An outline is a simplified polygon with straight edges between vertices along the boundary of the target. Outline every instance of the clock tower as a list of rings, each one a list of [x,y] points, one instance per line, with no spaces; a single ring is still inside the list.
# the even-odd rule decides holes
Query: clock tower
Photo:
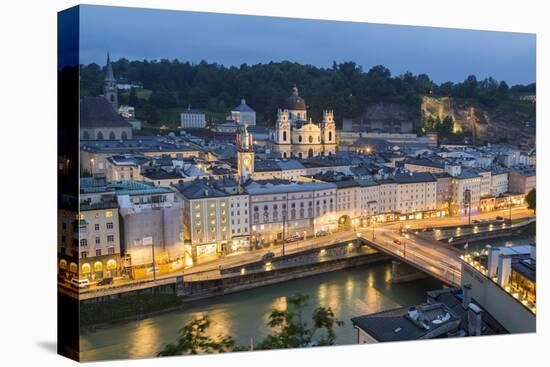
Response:
[[[252,177],[254,170],[254,160],[255,154],[253,148],[253,140],[252,136],[248,131],[248,127],[246,123],[241,125],[236,137],[237,149],[237,159],[238,169],[239,183],[242,184]]]

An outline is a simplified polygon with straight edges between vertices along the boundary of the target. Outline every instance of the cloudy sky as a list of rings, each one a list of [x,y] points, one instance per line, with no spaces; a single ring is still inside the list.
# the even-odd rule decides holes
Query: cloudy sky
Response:
[[[104,65],[107,51],[114,60],[124,57],[131,60],[174,58],[184,61],[199,62],[203,60],[229,65],[251,64],[285,60],[325,67],[331,66],[333,62],[354,61],[366,70],[375,65],[381,64],[389,68],[394,76],[409,71],[416,74],[425,73],[438,83],[446,81],[461,81],[471,74],[483,78],[491,76],[498,80],[505,80],[510,84],[527,84],[535,81],[536,38],[534,34],[480,31],[359,23],[203,13],[114,7],[82,6],[80,28],[80,62],[86,64],[92,62]]]

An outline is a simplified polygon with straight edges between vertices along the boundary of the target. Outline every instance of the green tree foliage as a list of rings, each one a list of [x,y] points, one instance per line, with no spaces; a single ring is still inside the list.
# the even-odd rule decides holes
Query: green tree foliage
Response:
[[[445,116],[442,121],[439,117],[435,117],[430,116],[425,119],[423,126],[423,131],[433,131],[437,132],[440,136],[445,137],[450,136],[453,132],[454,123],[451,116]]]
[[[219,335],[216,339],[206,335],[207,330],[211,323],[207,315],[199,318],[194,318],[180,330],[177,341],[173,344],[167,344],[163,350],[158,353],[159,356],[192,355],[206,353],[220,353],[238,350],[232,337],[223,335]]]
[[[528,205],[528,208],[536,212],[536,188],[532,188],[526,196],[526,201]]]
[[[269,320],[267,324],[270,328],[275,329],[273,333],[265,337],[258,345],[256,349],[269,349],[292,348],[333,345],[336,339],[334,328],[343,325],[343,321],[338,320],[330,308],[319,307],[314,310],[311,316],[311,323],[307,322],[304,315],[308,302],[308,296],[300,294],[296,294],[288,299],[289,309],[285,310],[272,310],[269,316]]]
[[[448,82],[438,85],[425,74],[414,75],[410,72],[392,77],[390,70],[380,64],[365,71],[354,62],[333,63],[330,68],[299,64],[288,61],[226,67],[220,64],[203,61],[197,64],[176,60],[131,61],[121,59],[112,63],[115,76],[141,82],[145,88],[153,92],[147,101],[140,99],[131,91],[128,103],[136,107],[142,107],[148,102],[149,108],[160,109],[191,106],[225,113],[231,108],[237,105],[242,97],[269,123],[274,121],[277,109],[289,94],[292,86],[297,85],[301,95],[308,104],[310,116],[317,121],[322,117],[322,109],[329,108],[334,109],[338,123],[344,117],[352,117],[360,115],[369,103],[384,101],[419,106],[421,95],[446,96],[473,99],[492,107],[506,99],[510,93],[534,93],[535,85],[508,87],[505,82],[498,82],[491,78],[478,81],[473,74],[460,83]],[[93,63],[80,66],[81,95],[97,95],[102,93],[104,68]]]

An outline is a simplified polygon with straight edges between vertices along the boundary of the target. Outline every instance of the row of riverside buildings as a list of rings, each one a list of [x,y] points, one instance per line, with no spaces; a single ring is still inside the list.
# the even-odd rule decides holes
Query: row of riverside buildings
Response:
[[[137,279],[151,275],[153,260],[156,274],[166,273],[232,253],[283,242],[292,237],[311,237],[345,228],[358,228],[381,222],[464,214],[470,205],[472,212],[495,209],[498,201],[502,207],[523,204],[525,194],[535,186],[535,171],[531,166],[514,169],[435,168],[417,159],[386,163],[387,172],[365,173],[365,167],[335,156],[306,160],[256,160],[251,135],[244,124],[237,135],[236,161],[221,162],[200,159],[201,151],[188,145],[172,144],[165,138],[123,141],[81,142],[83,164],[93,176],[80,179],[80,212],[74,213],[60,211],[59,251],[62,256],[59,267],[66,276],[77,275],[95,280],[105,277],[126,275]],[[132,154],[121,154],[132,145]],[[469,201],[465,201],[466,191],[470,192]]]

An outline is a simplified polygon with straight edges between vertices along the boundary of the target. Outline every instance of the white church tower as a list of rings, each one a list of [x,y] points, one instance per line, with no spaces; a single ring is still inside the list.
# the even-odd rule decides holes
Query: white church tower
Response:
[[[246,123],[240,126],[236,139],[237,147],[237,163],[238,169],[239,183],[242,184],[252,177],[254,173],[254,164],[255,154],[253,148],[253,139],[252,135],[248,131],[248,127]]]

